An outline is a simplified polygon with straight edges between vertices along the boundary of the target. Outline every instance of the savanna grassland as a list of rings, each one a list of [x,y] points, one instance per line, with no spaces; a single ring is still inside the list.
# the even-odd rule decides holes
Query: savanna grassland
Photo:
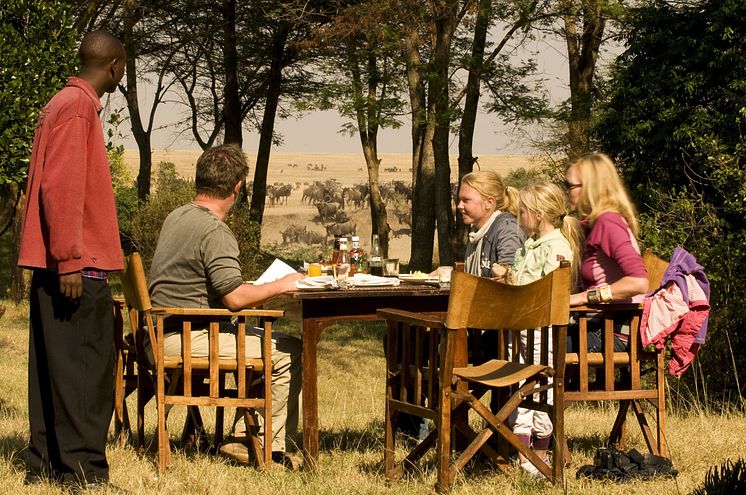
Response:
[[[173,467],[160,477],[155,467],[155,411],[152,403],[146,408],[146,440],[151,448],[141,453],[133,444],[116,442],[112,435],[108,450],[112,481],[129,493],[192,494],[258,493],[269,494],[430,494],[435,481],[434,459],[428,456],[421,470],[406,479],[387,485],[382,474],[384,388],[383,323],[351,324],[329,327],[322,337],[319,347],[319,402],[321,455],[317,474],[276,470],[261,472],[249,467],[233,464],[225,459],[181,447],[179,439],[184,417],[183,407],[175,409],[169,420],[172,439],[176,447]],[[710,413],[700,410],[670,411],[668,418],[669,456],[680,473],[677,479],[660,479],[622,484],[575,479],[576,468],[591,462],[613,420],[613,411],[607,407],[571,406],[565,419],[574,462],[566,471],[564,494],[686,494],[702,482],[709,466],[743,455],[746,424],[743,415]],[[44,484],[27,488],[23,486],[22,456],[28,433],[26,411],[27,321],[28,305],[13,306],[9,301],[1,301],[9,309],[0,321],[0,481],[6,493],[53,494],[64,493],[54,485]],[[515,469],[502,473],[485,465],[478,465],[458,477],[453,494],[499,493],[506,494],[561,494],[564,488],[530,479]],[[282,327],[284,331],[297,334],[298,314],[289,306]],[[644,449],[639,433],[630,427],[629,446]],[[212,424],[212,411],[203,411],[208,426]],[[130,417],[134,418],[134,401],[129,400]]]
[[[335,179],[344,187],[368,182],[367,169],[361,153],[272,153],[270,162],[267,184],[291,184],[293,189],[285,204],[272,206],[267,200],[262,225],[262,244],[282,243],[281,231],[289,225],[306,226],[308,230],[324,235],[325,231],[321,223],[312,221],[319,216],[316,208],[310,203],[302,201],[302,190],[314,182]],[[408,226],[400,222],[395,213],[411,210],[411,203],[399,202],[387,205],[389,223],[393,234],[390,244],[389,255],[405,261],[410,258],[411,242]],[[487,155],[479,157],[478,163],[482,170],[495,170],[503,176],[512,170],[535,167],[538,159],[527,155]],[[411,156],[404,154],[381,154],[380,182],[401,181],[411,183]],[[173,162],[177,173],[184,178],[193,178],[196,163],[201,151],[156,150],[153,154],[154,172],[159,162]],[[371,237],[370,214],[367,207],[357,209],[349,204],[344,210],[357,227],[356,231],[367,248]],[[134,178],[137,174],[139,155],[136,150],[125,150],[125,163]],[[247,152],[250,167],[249,180],[253,179],[255,156]],[[454,165],[452,172],[452,182],[457,181],[457,169]],[[454,156],[451,163],[457,163]]]

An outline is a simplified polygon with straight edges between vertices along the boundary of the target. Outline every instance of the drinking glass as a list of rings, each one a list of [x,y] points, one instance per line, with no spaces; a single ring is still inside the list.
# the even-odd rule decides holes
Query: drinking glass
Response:
[[[308,265],[308,276],[311,277],[321,276],[322,274],[322,267],[320,263],[312,263]]]
[[[384,259],[383,264],[383,277],[399,277],[399,259],[393,258],[388,259]]]
[[[437,272],[438,270],[438,279],[440,289],[450,288],[451,277],[453,270],[453,266],[439,266]]]

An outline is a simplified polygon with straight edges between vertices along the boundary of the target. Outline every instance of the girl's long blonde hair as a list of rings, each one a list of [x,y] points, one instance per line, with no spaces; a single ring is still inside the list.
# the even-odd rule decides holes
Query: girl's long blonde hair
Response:
[[[570,210],[566,195],[562,189],[556,185],[548,182],[540,182],[529,185],[519,192],[519,201],[528,211],[534,214],[541,212],[546,220],[556,228],[558,228],[569,244],[573,255],[571,264],[573,286],[575,286],[578,279],[581,258],[584,239],[581,225],[579,220],[570,214]]]
[[[481,195],[483,199],[490,197],[494,198],[496,208],[502,211],[508,211],[517,218],[519,213],[518,200],[518,190],[511,186],[506,186],[499,174],[493,171],[476,171],[464,175],[461,180],[461,184],[466,184],[473,188]]]
[[[591,227],[603,212],[610,211],[618,213],[624,218],[635,237],[639,235],[639,226],[636,209],[630,198],[613,162],[605,153],[591,153],[580,157],[573,161],[568,168],[573,166],[577,168],[582,187],[577,209],[579,216],[588,220]]]

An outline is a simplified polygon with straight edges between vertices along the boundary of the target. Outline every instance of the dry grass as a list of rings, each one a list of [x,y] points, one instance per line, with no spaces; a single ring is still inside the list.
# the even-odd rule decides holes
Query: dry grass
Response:
[[[274,494],[314,493],[331,495],[380,493],[395,494],[426,494],[432,491],[436,473],[431,459],[420,472],[387,487],[382,474],[383,362],[381,340],[384,328],[381,324],[350,324],[328,328],[320,342],[319,382],[320,398],[321,457],[318,473],[262,472],[201,453],[179,450],[174,454],[174,467],[159,477],[155,468],[153,452],[140,453],[133,447],[112,442],[108,450],[112,481],[129,492],[172,494],[197,493],[221,494],[246,492]],[[567,426],[575,462],[566,472],[566,492],[604,494],[671,494],[688,493],[702,481],[709,466],[743,454],[746,421],[742,415],[670,414],[668,424],[670,455],[680,474],[677,479],[621,484],[575,480],[575,469],[590,462],[614,416],[609,408],[573,407],[567,413]],[[6,303],[8,311],[0,321],[0,440],[0,482],[8,493],[23,493],[23,473],[19,453],[24,447],[28,432],[26,413],[27,308]],[[517,472],[502,473],[481,468],[458,478],[453,494],[493,493],[518,494],[540,493],[557,494],[564,492],[546,483],[529,480]],[[43,494],[62,493],[53,485],[40,485],[28,489],[27,493]],[[147,437],[152,442],[155,416],[152,403],[147,410]],[[173,437],[177,437],[183,417],[177,408],[170,423]],[[297,315],[291,311],[284,330],[295,333]],[[642,449],[640,436],[631,428],[630,445]],[[209,423],[211,416],[206,410],[205,420]]]

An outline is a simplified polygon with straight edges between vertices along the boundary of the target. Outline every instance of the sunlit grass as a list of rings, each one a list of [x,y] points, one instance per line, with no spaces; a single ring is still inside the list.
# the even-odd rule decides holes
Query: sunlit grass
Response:
[[[132,445],[111,441],[108,450],[112,482],[132,493],[188,494],[195,493],[219,494],[247,492],[273,494],[426,494],[432,492],[436,475],[433,456],[426,458],[419,471],[400,481],[387,485],[382,474],[384,389],[383,323],[353,323],[327,328],[319,344],[319,400],[321,457],[317,473],[273,471],[265,472],[233,464],[221,458],[181,448],[179,439],[184,419],[183,409],[175,409],[169,421],[172,439],[176,445],[173,467],[160,477],[155,466],[155,451],[141,453]],[[660,479],[622,484],[574,479],[577,468],[590,462],[613,422],[614,412],[611,408],[576,405],[567,410],[566,421],[575,463],[566,471],[566,493],[623,494],[671,494],[688,493],[703,481],[705,473],[710,466],[743,455],[746,421],[742,415],[733,413],[716,414],[670,412],[668,418],[669,455],[680,474],[676,480]],[[7,493],[62,494],[58,487],[47,484],[27,488],[23,487],[23,465],[20,459],[28,434],[26,410],[27,320],[28,306],[1,301],[9,308],[0,321],[0,480]],[[478,465],[457,479],[453,494],[499,493],[504,494],[563,493],[563,488],[531,480],[514,470],[504,473]],[[155,418],[154,404],[148,404],[146,440],[154,444]],[[644,445],[630,415],[629,446],[644,450]],[[289,318],[282,326],[285,331],[298,334],[297,313],[289,312]],[[211,425],[214,416],[211,410],[203,410],[206,425]],[[134,421],[134,404],[131,400],[129,412]]]

